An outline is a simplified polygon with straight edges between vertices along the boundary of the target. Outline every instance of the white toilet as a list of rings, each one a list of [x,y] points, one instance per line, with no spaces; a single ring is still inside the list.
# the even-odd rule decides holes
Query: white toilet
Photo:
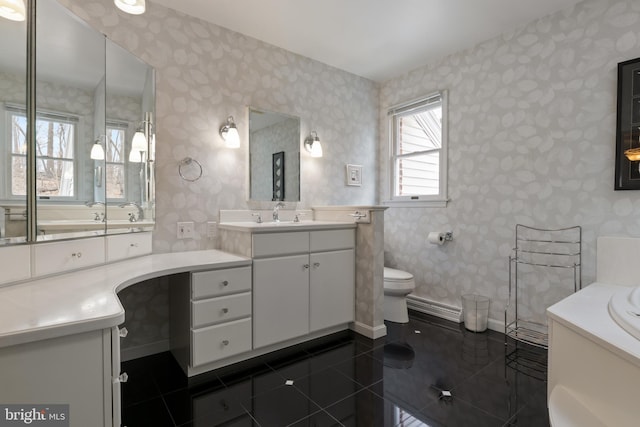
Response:
[[[406,323],[409,321],[408,316],[408,312],[406,300],[406,296],[415,289],[415,284],[413,275],[405,271],[384,267],[384,319],[388,321],[399,323]]]

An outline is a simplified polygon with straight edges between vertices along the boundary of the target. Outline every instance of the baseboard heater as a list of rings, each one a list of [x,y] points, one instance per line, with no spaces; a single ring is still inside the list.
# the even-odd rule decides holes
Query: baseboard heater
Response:
[[[421,297],[415,296],[411,294],[407,296],[407,305],[409,309],[459,323],[463,321],[461,308],[429,300]]]

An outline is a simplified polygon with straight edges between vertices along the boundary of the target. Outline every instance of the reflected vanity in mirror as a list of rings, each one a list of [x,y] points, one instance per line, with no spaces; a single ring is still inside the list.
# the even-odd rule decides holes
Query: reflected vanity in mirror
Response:
[[[296,202],[300,200],[300,121],[299,117],[253,108],[249,108],[250,201],[275,201]]]
[[[26,41],[27,23],[0,19],[0,48],[3,54],[0,60],[0,85],[12,89],[0,91],[0,102],[5,114],[1,120],[6,130],[0,134],[2,169],[0,176],[0,242],[7,243],[102,235],[106,233],[148,230],[153,224],[153,166],[155,142],[155,99],[154,70],[149,66],[90,27],[55,0],[37,0],[35,51],[36,75],[30,82],[26,72],[27,65]],[[35,117],[31,118],[26,94],[28,85],[35,87]],[[26,215],[28,200],[35,200],[35,217]],[[28,159],[29,146],[35,147],[35,168]],[[30,123],[36,131],[31,146],[27,137]],[[143,136],[134,147],[132,140],[138,130]],[[35,233],[26,232],[35,220]]]

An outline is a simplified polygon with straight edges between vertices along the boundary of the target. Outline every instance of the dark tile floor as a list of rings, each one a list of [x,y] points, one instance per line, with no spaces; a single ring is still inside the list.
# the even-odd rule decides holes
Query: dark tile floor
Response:
[[[546,385],[536,363],[544,354],[525,347],[518,349],[518,357],[506,358],[503,335],[490,331],[479,334],[468,332],[461,325],[413,313],[410,322],[404,325],[388,323],[388,336],[374,342],[348,331],[196,377],[187,379],[169,353],[163,353],[123,363],[123,370],[129,374],[129,382],[123,384],[123,425],[128,427],[197,426],[254,426],[269,427],[302,426],[414,427],[427,426],[519,426],[544,427],[549,425],[546,407]],[[442,397],[442,390],[450,391],[452,397]]]

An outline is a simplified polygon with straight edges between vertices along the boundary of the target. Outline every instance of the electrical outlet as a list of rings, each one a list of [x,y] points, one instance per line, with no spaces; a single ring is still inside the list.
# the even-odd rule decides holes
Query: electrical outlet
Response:
[[[194,238],[194,223],[192,222],[178,222],[177,225],[177,238],[179,239]]]
[[[208,238],[215,238],[217,235],[217,222],[213,221],[208,221],[206,224],[206,234]]]

